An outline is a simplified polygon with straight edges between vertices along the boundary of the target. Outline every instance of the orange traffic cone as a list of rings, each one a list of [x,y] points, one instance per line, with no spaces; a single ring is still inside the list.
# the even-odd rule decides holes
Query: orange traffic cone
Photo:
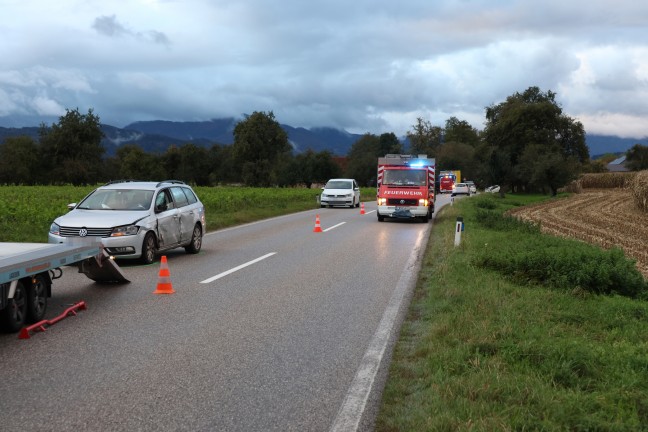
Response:
[[[166,255],[161,257],[161,262],[157,287],[153,294],[172,294],[176,292],[173,289],[170,277],[170,272],[168,267]]]
[[[361,203],[361,207],[360,214],[362,215],[366,214],[365,213],[364,203]]]
[[[313,232],[323,232],[320,225],[320,220],[319,215],[316,215],[316,219],[315,226]]]

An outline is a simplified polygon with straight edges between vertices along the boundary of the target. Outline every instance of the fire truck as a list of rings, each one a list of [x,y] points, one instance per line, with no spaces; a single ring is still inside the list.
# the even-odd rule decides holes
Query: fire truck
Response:
[[[378,158],[377,187],[377,218],[381,223],[385,217],[396,218],[418,218],[426,224],[434,212],[435,196],[435,159],[422,155],[387,154],[383,157]]]
[[[439,193],[452,193],[454,185],[461,182],[461,170],[451,170],[449,171],[440,171],[439,176]]]

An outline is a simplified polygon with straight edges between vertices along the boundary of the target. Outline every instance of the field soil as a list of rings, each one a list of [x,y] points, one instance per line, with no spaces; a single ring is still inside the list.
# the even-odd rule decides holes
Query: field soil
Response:
[[[578,239],[608,249],[615,247],[621,248],[627,257],[636,260],[637,269],[648,279],[648,213],[643,212],[637,208],[628,189],[587,189],[582,193],[574,194],[569,197],[554,199],[539,204],[513,209],[509,214],[528,221],[539,223],[543,232],[554,235]]]

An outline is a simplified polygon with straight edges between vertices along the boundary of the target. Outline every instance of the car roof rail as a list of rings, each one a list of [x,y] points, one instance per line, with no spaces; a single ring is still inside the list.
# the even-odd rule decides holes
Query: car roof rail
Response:
[[[157,187],[161,186],[163,184],[186,184],[185,182],[178,180],[165,180],[160,182],[155,186]]]
[[[121,183],[134,182],[141,182],[141,180],[133,179],[123,179],[119,180],[111,180],[104,184],[104,186],[109,185]]]

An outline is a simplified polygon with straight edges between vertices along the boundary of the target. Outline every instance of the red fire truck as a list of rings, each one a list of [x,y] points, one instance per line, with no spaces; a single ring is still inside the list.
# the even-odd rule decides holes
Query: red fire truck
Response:
[[[439,193],[452,193],[454,185],[461,182],[461,174],[460,170],[452,170],[450,171],[440,171],[439,176]]]
[[[383,222],[385,217],[398,218],[417,218],[427,223],[434,211],[435,197],[435,158],[429,158],[425,155],[412,155],[389,154],[378,159],[377,188],[377,202],[378,206],[377,213],[378,221]]]

